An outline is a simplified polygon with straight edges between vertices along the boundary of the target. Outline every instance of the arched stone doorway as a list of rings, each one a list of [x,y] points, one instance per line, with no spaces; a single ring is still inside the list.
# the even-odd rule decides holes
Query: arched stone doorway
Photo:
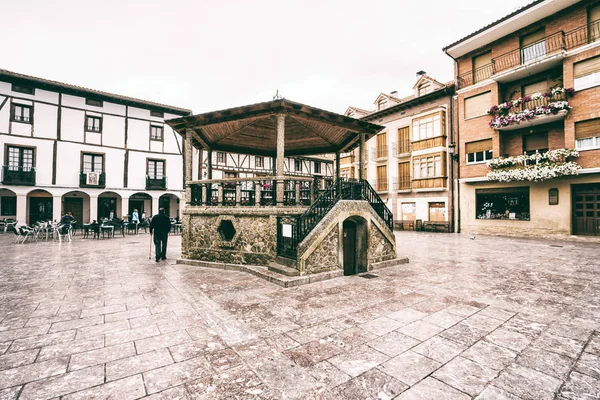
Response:
[[[17,198],[16,193],[8,189],[2,188],[4,189],[0,189],[0,219],[17,219]]]
[[[179,198],[172,194],[163,194],[159,199],[159,208],[164,208],[167,216],[174,218],[179,218]]]
[[[143,192],[139,192],[134,194],[129,197],[129,216],[136,210],[138,211],[138,218],[141,219],[144,212],[147,218],[151,217],[155,211],[156,210],[152,210],[152,197],[148,194]]]
[[[90,219],[95,219],[99,221],[106,218],[109,219],[116,217],[120,218],[121,208],[121,196],[116,193],[112,192],[103,192],[98,196],[97,215],[96,217],[90,215]]]
[[[344,269],[344,275],[353,275],[367,271],[368,267],[368,260],[367,256],[368,246],[368,233],[367,222],[364,218],[356,216],[352,216],[343,221],[342,238],[343,265]]]
[[[62,210],[61,215],[71,212],[75,220],[79,225],[90,221],[90,197],[88,194],[81,191],[72,191],[65,193],[62,197]]]
[[[28,210],[28,214],[27,224],[31,225],[39,221],[52,221],[53,215],[53,197],[48,191],[37,189],[28,193],[27,198]]]

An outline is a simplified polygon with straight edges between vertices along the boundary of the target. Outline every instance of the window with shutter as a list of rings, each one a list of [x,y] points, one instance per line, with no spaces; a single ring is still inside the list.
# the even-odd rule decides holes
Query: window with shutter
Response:
[[[491,51],[487,52],[473,58],[473,79],[474,83],[482,81],[490,77],[492,73],[491,63],[492,63]]]
[[[592,87],[600,85],[600,55],[574,64],[574,86],[575,90],[581,90]]]
[[[546,55],[546,41],[542,39],[544,39],[544,29],[540,29],[540,30],[530,33],[521,37],[521,54],[523,63],[533,60]]]
[[[479,140],[481,141],[470,142],[465,144],[466,164],[471,164],[482,163],[492,159],[492,139]]]
[[[387,191],[388,189],[387,171],[387,167],[388,166],[384,165],[382,166],[378,166],[377,169],[377,191]]]
[[[474,96],[465,99],[464,103],[465,113],[465,119],[468,119],[477,117],[487,115],[487,111],[491,108],[491,92],[487,92]]]
[[[410,163],[408,162],[398,163],[398,190],[409,189],[410,189],[411,185],[410,174]]]
[[[398,129],[398,146],[397,153],[400,154],[409,153],[410,151],[410,128],[408,127],[403,127]]]
[[[546,92],[548,88],[548,84],[546,80],[543,81],[523,86],[523,96],[530,96],[537,93],[542,93]]]
[[[600,4],[596,4],[588,9],[588,24],[589,38],[591,42],[597,41],[600,37]]]
[[[385,132],[381,133],[376,136],[377,146],[376,153],[378,158],[387,157],[387,136]]]
[[[542,133],[537,133],[524,136],[523,141],[524,141],[523,146],[525,152],[530,155],[536,152],[544,152],[548,150],[548,136],[547,132],[540,132]]]
[[[593,119],[575,123],[575,128],[576,150],[584,150],[600,148],[600,119]]]

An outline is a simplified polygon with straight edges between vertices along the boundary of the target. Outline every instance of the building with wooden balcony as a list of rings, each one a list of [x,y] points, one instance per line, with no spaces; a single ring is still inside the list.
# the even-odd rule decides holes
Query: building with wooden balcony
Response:
[[[453,208],[452,185],[452,164],[448,155],[448,145],[453,142],[451,134],[452,96],[454,89],[453,83],[443,84],[426,75],[424,71],[417,73],[417,80],[412,89],[413,94],[400,99],[395,91],[388,95],[381,93],[374,102],[376,110],[368,111],[353,107],[347,108],[346,115],[381,125],[386,127],[367,143],[369,157],[364,172],[379,195],[392,211],[397,225],[404,224],[415,226],[415,221],[446,223],[448,231],[452,229],[451,225]],[[350,172],[341,164],[342,172],[350,177],[357,176],[356,165],[346,165]]]
[[[359,166],[363,166],[366,155],[366,142],[383,128],[379,125],[333,113],[283,99],[169,120],[168,124],[184,138],[185,148],[186,204],[183,215],[182,263],[242,269],[268,276],[267,270],[288,275],[310,275],[322,273],[327,277],[365,272],[397,258],[391,212],[360,172],[355,180],[340,177],[341,154],[346,158],[357,148]],[[218,152],[263,157],[274,162],[274,167],[261,176],[212,176],[217,159],[213,155]],[[326,181],[317,176],[306,176],[286,168],[286,156],[301,160],[316,160],[318,154],[335,154],[337,179]],[[207,153],[206,173],[199,174],[200,179],[194,179],[193,153],[195,148]]]
[[[140,216],[145,212],[148,216],[158,212],[159,205],[172,217],[178,217],[183,203],[178,200],[183,197],[183,169],[182,140],[163,120],[191,114],[190,110],[99,91],[4,70],[0,71],[0,162],[2,169],[0,180],[0,219],[16,219],[19,225],[32,224],[40,220],[57,220],[67,212],[71,212],[78,223],[85,223],[103,218],[122,217],[137,209]]]
[[[600,120],[596,101],[600,94],[600,7],[599,1],[552,0],[537,0],[445,47],[444,51],[455,60],[456,86],[455,105],[456,111],[455,119],[458,189],[460,200],[457,222],[461,231],[506,234],[537,235],[600,235]]]

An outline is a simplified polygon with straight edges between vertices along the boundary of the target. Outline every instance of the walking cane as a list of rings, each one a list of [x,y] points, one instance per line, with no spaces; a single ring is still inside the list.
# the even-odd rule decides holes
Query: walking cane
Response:
[[[149,254],[149,260],[151,259],[152,247],[152,232],[150,235],[150,239]]]

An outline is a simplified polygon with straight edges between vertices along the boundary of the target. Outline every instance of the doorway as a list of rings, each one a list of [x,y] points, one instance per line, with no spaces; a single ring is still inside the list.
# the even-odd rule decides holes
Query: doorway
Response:
[[[30,197],[29,202],[29,224],[33,224],[38,221],[51,221],[53,216],[53,201],[52,197]]]
[[[76,222],[79,224],[83,223],[83,198],[78,198],[64,197],[64,214],[71,212]]]
[[[572,208],[573,219],[572,223],[573,235],[600,236],[600,184],[588,184],[584,185],[572,185]]]
[[[132,214],[137,208],[138,212],[138,217],[142,218],[141,217],[145,210],[144,209],[144,200],[130,200],[129,203],[129,213]]]
[[[343,222],[342,228],[342,241],[343,261],[344,275],[353,275],[367,271],[368,267],[367,254],[368,238],[367,225],[367,221],[360,217],[350,217]]]

